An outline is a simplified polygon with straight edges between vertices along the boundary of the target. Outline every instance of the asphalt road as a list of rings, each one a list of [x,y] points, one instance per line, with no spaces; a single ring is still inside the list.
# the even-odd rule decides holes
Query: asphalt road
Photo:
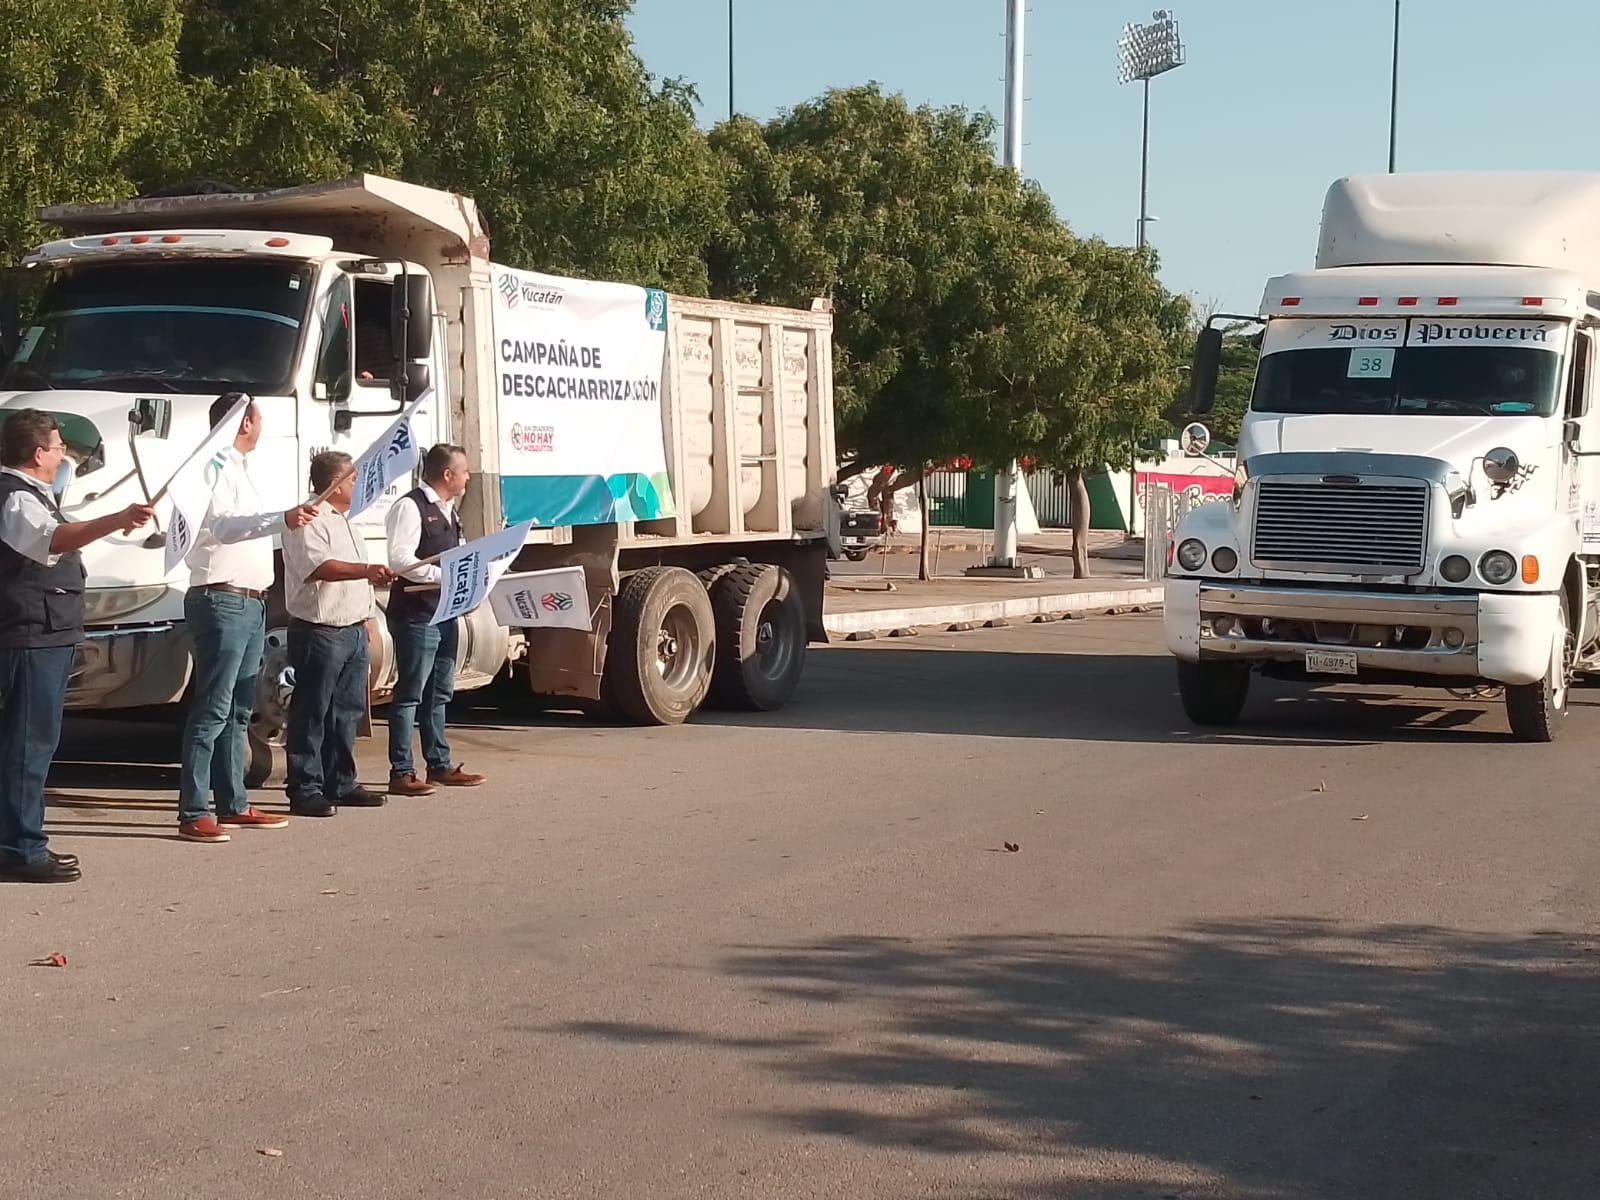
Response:
[[[1198,737],[1179,718],[1154,615],[834,647],[814,654],[799,701],[784,713],[642,732],[558,717],[488,717],[456,732],[457,755],[494,776],[488,787],[194,847],[170,839],[172,777],[150,736],[79,728],[72,750],[126,766],[63,765],[52,823],[60,846],[83,854],[87,879],[75,887],[0,890],[0,1196],[56,1198],[791,1198],[1241,1197],[1587,1198],[1600,1194],[1599,844],[1593,778],[1600,694],[1589,692],[1556,746],[1511,745],[1499,708],[1395,692],[1359,705],[1337,691],[1259,693],[1242,729]],[[26,965],[58,951],[66,968]]]

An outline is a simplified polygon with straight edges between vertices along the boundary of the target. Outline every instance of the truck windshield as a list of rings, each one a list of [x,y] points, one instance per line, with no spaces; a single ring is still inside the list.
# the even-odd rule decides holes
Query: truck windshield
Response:
[[[214,394],[230,390],[282,395],[289,390],[295,355],[311,289],[308,269],[292,261],[208,260],[94,264],[66,268],[50,282],[0,381],[0,386],[19,389],[74,388]]]
[[[1290,350],[1262,356],[1251,400],[1251,411],[1276,414],[1551,415],[1559,402],[1562,356],[1547,350],[1513,346],[1435,347],[1408,346],[1397,348],[1331,347]]]

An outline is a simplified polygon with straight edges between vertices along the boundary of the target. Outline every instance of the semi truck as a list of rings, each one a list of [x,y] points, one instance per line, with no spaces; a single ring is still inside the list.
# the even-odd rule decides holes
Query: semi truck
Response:
[[[1164,625],[1183,710],[1199,726],[1229,725],[1240,719],[1254,674],[1323,685],[1401,683],[1503,697],[1511,736],[1520,741],[1549,742],[1564,726],[1573,678],[1600,668],[1600,415],[1595,410],[1595,340],[1600,321],[1600,174],[1553,172],[1445,172],[1346,177],[1326,193],[1314,267],[1269,279],[1256,315],[1260,356],[1240,434],[1231,501],[1199,507],[1179,523],[1165,589]],[[1225,325],[1241,319],[1218,313],[1198,335],[1191,377],[1193,413],[1205,416],[1215,397]],[[1210,434],[1197,422],[1183,436],[1189,453],[1203,453]]]
[[[750,709],[776,709],[794,694],[809,641],[823,641],[822,594],[827,558],[839,555],[830,317],[826,301],[805,310],[735,304],[513,270],[491,262],[487,225],[470,197],[367,174],[330,183],[256,192],[217,191],[45,208],[39,217],[63,232],[9,272],[0,317],[0,411],[33,406],[57,416],[72,468],[56,483],[66,515],[83,519],[151,496],[206,436],[208,404],[225,390],[248,391],[264,416],[251,470],[269,506],[283,509],[306,499],[309,458],[327,448],[359,455],[411,404],[416,442],[454,441],[466,447],[475,473],[459,512],[469,538],[535,520],[513,569],[582,568],[592,628],[505,628],[485,605],[461,620],[457,689],[508,681],[528,692],[602,703],[630,723],[678,724],[707,702]],[[87,552],[87,636],[73,669],[68,708],[94,711],[163,709],[182,704],[192,667],[183,621],[184,567],[165,572],[161,531],[173,511],[162,501],[156,531],[99,542]],[[277,769],[290,692],[279,556],[279,582],[269,594],[267,649],[249,733],[253,783]],[[541,332],[539,320],[579,311],[638,317],[603,349]],[[392,691],[395,663],[380,611],[369,626],[372,702]],[[411,482],[402,479],[358,519],[374,561],[383,561],[384,514]]]

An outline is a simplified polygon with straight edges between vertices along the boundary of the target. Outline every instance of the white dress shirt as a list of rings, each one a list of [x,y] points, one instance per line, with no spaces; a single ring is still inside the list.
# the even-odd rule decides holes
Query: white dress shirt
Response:
[[[273,549],[268,537],[285,532],[282,512],[261,512],[261,500],[251,478],[245,456],[232,446],[219,455],[220,470],[212,491],[210,507],[186,559],[192,588],[221,583],[264,593],[271,588],[274,577]]]
[[[282,543],[285,571],[285,601],[290,616],[315,624],[342,627],[362,623],[373,614],[374,596],[372,585],[366,579],[332,582],[315,580],[310,577],[322,564],[331,561],[366,564],[367,559],[362,538],[354,531],[346,515],[323,505],[312,523],[284,534]]]
[[[440,567],[435,564],[420,565],[417,551],[422,533],[422,521],[420,509],[414,499],[406,495],[392,505],[386,520],[388,565],[392,571],[414,583],[425,584],[438,584],[441,579]],[[448,520],[452,514],[453,502],[442,499],[430,485],[423,483],[421,490],[428,501],[439,507]]]
[[[50,553],[50,543],[60,523],[51,511],[44,498],[49,492],[49,485],[8,466],[0,470],[23,480],[32,486],[32,490],[15,492],[8,496],[0,513],[0,539],[18,553],[48,567],[54,567],[62,556]]]

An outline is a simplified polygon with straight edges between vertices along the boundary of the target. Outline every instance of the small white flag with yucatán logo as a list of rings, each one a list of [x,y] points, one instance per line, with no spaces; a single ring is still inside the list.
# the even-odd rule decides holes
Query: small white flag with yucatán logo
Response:
[[[383,496],[390,484],[415,470],[420,460],[420,453],[410,422],[420,406],[433,397],[431,388],[425,390],[401,412],[397,418],[353,465],[354,483],[348,517],[352,521]]]
[[[171,497],[172,507],[165,547],[165,572],[169,573],[187,557],[210,506],[211,494],[221,467],[220,455],[233,444],[252,398],[243,395],[191,455],[185,460],[161,491]]]
[[[438,624],[465,615],[480,605],[507,569],[524,543],[533,523],[529,520],[487,536],[468,542],[441,555],[439,561],[441,575],[440,596],[430,624]]]
[[[504,574],[490,592],[490,605],[498,623],[509,628],[568,628],[588,631],[593,627],[585,573],[582,567],[571,566],[530,572]]]

